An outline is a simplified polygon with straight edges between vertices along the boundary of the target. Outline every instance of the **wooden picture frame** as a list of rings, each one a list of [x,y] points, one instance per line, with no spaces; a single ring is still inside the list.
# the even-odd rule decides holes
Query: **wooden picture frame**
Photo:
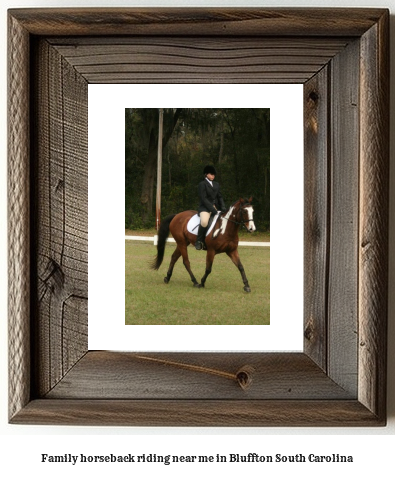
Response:
[[[386,424],[386,353],[389,135],[389,12],[383,9],[14,9],[9,13],[9,423],[24,424],[162,426],[381,426]],[[303,353],[127,353],[87,350],[88,249],[87,208],[87,84],[92,83],[149,82],[304,83],[305,174],[304,347]]]

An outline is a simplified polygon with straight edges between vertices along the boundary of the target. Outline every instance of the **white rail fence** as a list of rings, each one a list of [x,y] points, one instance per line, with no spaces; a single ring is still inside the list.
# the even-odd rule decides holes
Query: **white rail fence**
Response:
[[[153,236],[135,236],[127,235],[126,237],[125,235],[125,240],[144,241],[153,241],[153,245],[155,246],[157,245],[158,237],[157,235]],[[260,242],[240,241],[238,246],[255,246],[270,247],[270,242]],[[168,238],[167,241],[170,242],[174,242],[176,241],[172,238]]]

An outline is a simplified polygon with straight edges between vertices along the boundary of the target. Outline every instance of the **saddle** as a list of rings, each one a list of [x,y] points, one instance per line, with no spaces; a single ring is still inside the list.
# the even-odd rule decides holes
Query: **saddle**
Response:
[[[198,234],[198,230],[200,223],[200,218],[198,214],[195,214],[195,215],[191,217],[187,224],[187,230],[192,234],[196,235]],[[221,214],[220,212],[219,214],[211,215],[208,224],[207,228],[206,237],[211,232]]]

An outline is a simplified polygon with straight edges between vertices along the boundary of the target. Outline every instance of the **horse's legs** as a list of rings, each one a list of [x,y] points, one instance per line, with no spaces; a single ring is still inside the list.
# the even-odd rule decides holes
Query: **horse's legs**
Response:
[[[181,246],[179,245],[180,252],[183,258],[183,261],[184,265],[188,272],[195,287],[200,287],[200,286],[197,281],[191,270],[189,258],[188,259],[187,245],[183,244]]]
[[[208,250],[206,257],[206,268],[205,273],[201,280],[201,287],[203,287],[205,286],[205,282],[208,276],[211,272],[212,270],[212,266],[215,255],[215,252],[212,250]]]
[[[248,283],[248,282],[242,263],[241,263],[239,255],[237,249],[231,252],[227,252],[227,254],[235,265],[237,266],[241,274],[244,285],[244,290],[247,292],[251,292],[251,289]]]
[[[172,275],[173,269],[175,264],[181,255],[181,252],[178,246],[177,247],[175,251],[174,251],[172,255],[171,260],[168,271],[167,270],[167,275],[164,279],[164,282],[167,283],[169,282]]]

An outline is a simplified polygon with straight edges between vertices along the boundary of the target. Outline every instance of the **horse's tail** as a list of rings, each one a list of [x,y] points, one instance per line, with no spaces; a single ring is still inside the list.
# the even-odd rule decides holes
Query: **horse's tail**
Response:
[[[166,217],[161,224],[159,230],[158,235],[157,254],[152,264],[151,265],[151,269],[158,270],[163,261],[165,248],[167,239],[169,235],[169,227],[171,222],[176,215],[177,214],[173,214]]]

